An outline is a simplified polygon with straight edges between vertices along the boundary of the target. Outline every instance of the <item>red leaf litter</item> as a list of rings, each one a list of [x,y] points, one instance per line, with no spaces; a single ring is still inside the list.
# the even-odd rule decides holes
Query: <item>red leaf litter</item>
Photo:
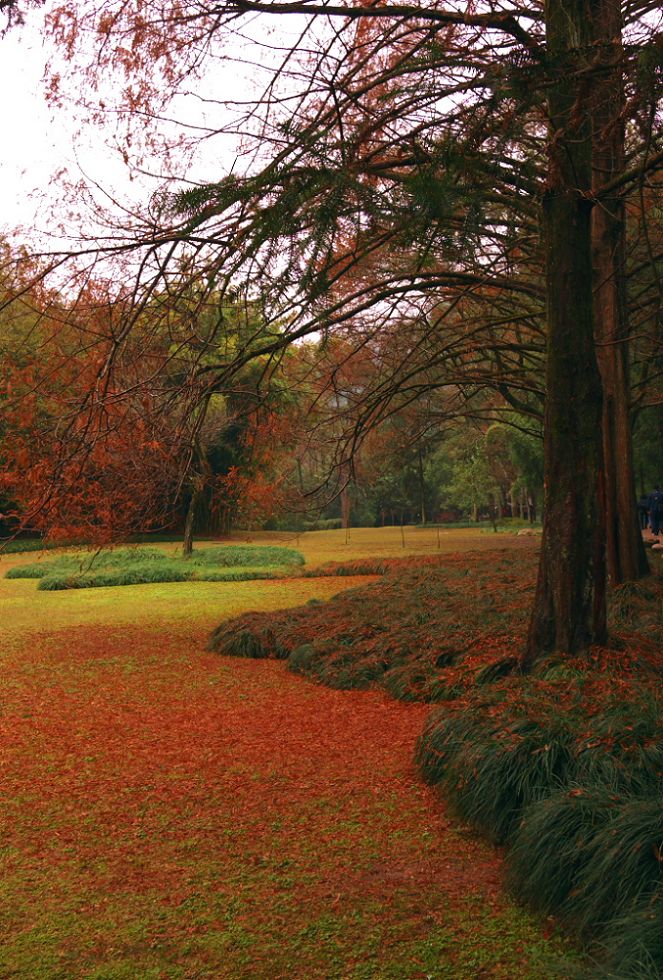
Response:
[[[283,663],[231,659],[203,652],[204,636],[133,628],[97,629],[83,626],[39,636],[7,656],[0,730],[3,886],[0,977],[57,978],[243,978],[529,976],[526,953],[507,964],[494,949],[499,916],[519,916],[531,942],[545,942],[526,917],[510,908],[500,893],[500,861],[497,852],[450,824],[436,795],[420,782],[411,761],[428,707],[398,703],[379,691],[345,692],[328,689],[291,675]],[[508,955],[518,957],[524,940],[510,945]],[[474,943],[471,965],[463,966],[468,943]]]

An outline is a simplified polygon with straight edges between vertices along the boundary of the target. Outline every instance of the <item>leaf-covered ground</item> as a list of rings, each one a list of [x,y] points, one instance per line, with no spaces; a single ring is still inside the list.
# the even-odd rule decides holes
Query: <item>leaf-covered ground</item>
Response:
[[[34,582],[4,582],[3,595],[14,616],[2,650],[4,675],[0,721],[0,819],[4,828],[0,882],[0,976],[33,980],[199,978],[386,980],[552,977],[561,944],[503,896],[499,853],[448,821],[436,793],[421,784],[412,764],[413,748],[428,708],[396,702],[378,691],[342,692],[321,687],[288,673],[283,663],[236,660],[203,652],[207,631],[222,615],[261,605],[276,608],[330,595],[358,581],[350,578],[222,585],[181,585],[94,591],[94,597],[34,592]]]
[[[253,612],[222,622],[211,637],[211,648],[228,655],[287,658],[292,669],[339,688],[365,688],[379,682],[395,697],[413,701],[451,701],[475,686],[477,674],[517,652],[522,643],[533,592],[537,556],[532,544],[521,540],[507,548],[481,554],[434,555],[402,558],[368,559],[324,566],[307,574],[336,573],[346,575],[372,572],[383,576],[369,584],[343,592],[331,601],[278,612]]]

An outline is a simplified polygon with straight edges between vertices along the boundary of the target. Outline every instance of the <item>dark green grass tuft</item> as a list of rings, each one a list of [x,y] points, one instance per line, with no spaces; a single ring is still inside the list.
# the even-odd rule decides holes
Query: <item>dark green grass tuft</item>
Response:
[[[432,714],[418,743],[416,759],[424,777],[430,784],[439,784],[464,819],[497,840],[508,840],[522,809],[572,783],[583,782],[638,794],[657,786],[663,772],[663,720],[659,695],[641,685],[612,682],[585,672],[573,687],[563,678],[554,683],[526,677],[514,677],[501,682],[482,697],[478,691],[461,710]]]
[[[247,629],[236,632],[228,638],[227,645],[224,651],[226,655],[242,657],[253,659],[262,659],[270,657],[281,659],[288,654],[280,645],[278,639],[274,634],[268,631],[261,636]]]
[[[597,954],[603,963],[609,964],[609,972],[602,970],[596,974],[596,980],[663,980],[663,896],[658,888],[649,900],[644,899],[620,916],[613,918],[609,932],[602,936],[597,948]]]
[[[227,656],[247,657],[253,659],[286,659],[292,649],[282,640],[282,631],[277,624],[271,625],[269,614],[254,613],[244,615],[237,620],[223,623],[213,631],[208,642],[208,649]]]
[[[656,976],[663,967],[663,852],[663,788],[661,784],[646,795],[633,795],[606,785],[575,784],[525,811],[509,855],[509,883],[515,895],[534,908],[557,915],[589,943],[598,943],[615,977]],[[642,972],[646,963],[651,972]]]
[[[508,656],[487,665],[478,670],[475,676],[475,684],[479,686],[493,683],[501,678],[513,673],[518,669],[518,658],[515,656]]]
[[[313,644],[309,643],[305,643],[295,648],[290,654],[288,659],[290,668],[293,672],[307,674],[311,669],[318,657],[318,653]]]
[[[656,688],[657,678],[652,674],[648,685],[616,672],[585,669],[576,661],[576,674],[554,680],[517,676],[502,681],[490,691],[480,690],[459,708],[431,715],[417,748],[417,763],[428,782],[439,787],[457,814],[488,837],[511,845],[507,854],[508,882],[518,898],[539,911],[558,916],[590,944],[600,944],[613,976],[637,976],[642,952],[640,926],[663,899],[663,701]],[[645,950],[658,970],[663,968],[656,945]]]
[[[445,710],[431,716],[417,745],[416,761],[426,781],[439,787],[460,817],[494,841],[503,842],[509,839],[519,819],[523,807],[550,792],[550,787],[558,785],[568,767],[572,750],[572,739],[563,721],[551,713],[542,724],[522,713],[500,720],[493,718],[487,705],[450,713]]]
[[[508,883],[512,891],[532,908],[545,913],[568,914],[578,896],[579,884],[595,856],[595,841],[613,821],[618,798],[612,788],[600,785],[591,788],[572,784],[525,809],[515,834],[508,862]],[[610,875],[610,888],[614,884]]]

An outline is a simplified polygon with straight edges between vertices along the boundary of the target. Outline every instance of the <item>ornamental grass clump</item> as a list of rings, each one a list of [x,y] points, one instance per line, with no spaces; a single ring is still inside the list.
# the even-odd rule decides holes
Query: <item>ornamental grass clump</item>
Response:
[[[349,650],[345,652],[338,652],[312,660],[311,665],[307,673],[329,687],[342,690],[364,690],[383,677],[388,665],[376,655],[369,655],[358,658]]]
[[[600,948],[613,976],[653,976],[663,968],[663,853],[663,783],[650,794],[632,795],[601,784],[593,786],[587,783],[574,785],[535,805],[525,812],[508,857],[508,882],[515,895],[531,907],[556,915],[587,942]],[[645,949],[654,972],[640,974]]]
[[[38,589],[44,591],[62,591],[72,589],[94,588],[170,582],[181,582],[187,580],[187,576],[182,570],[170,566],[166,563],[158,562],[136,563],[124,568],[104,568],[87,572],[69,573],[64,571],[58,574],[48,574],[40,578]]]
[[[626,683],[615,679],[603,693],[594,686],[595,697],[602,697],[602,703],[587,705],[587,712],[577,733],[574,754],[574,771],[571,778],[595,785],[600,784],[633,794],[655,792],[663,777],[663,704],[658,692],[632,680]]]
[[[463,684],[452,680],[448,669],[462,659],[462,651],[447,651],[432,659],[427,650],[416,654],[404,655],[400,663],[396,662],[389,670],[384,673],[383,686],[394,699],[410,702],[438,702],[454,700],[465,692]]]
[[[570,764],[573,739],[565,719],[552,710],[540,718],[531,717],[524,709],[512,715],[493,714],[490,702],[467,706],[461,702],[461,708],[450,712],[445,709],[431,715],[417,744],[415,759],[426,781],[438,787],[459,817],[495,842],[506,842],[514,831],[524,806],[549,794],[551,786],[557,786]]]
[[[263,659],[271,657],[279,659],[285,656],[286,652],[280,644],[277,637],[272,631],[266,630],[260,635],[248,630],[242,630],[233,635],[226,651],[228,655],[254,659]]]
[[[507,881],[511,891],[532,908],[543,913],[565,914],[565,918],[571,918],[580,881],[596,857],[595,846],[596,837],[612,822],[618,798],[612,788],[601,784],[592,787],[573,783],[543,799],[530,804],[523,812],[514,834],[507,862]],[[576,920],[574,929],[580,925]]]
[[[660,672],[630,669],[640,656],[635,653],[614,669],[595,670],[588,661],[569,661],[568,671],[544,670],[544,678],[513,675],[490,688],[480,688],[449,710],[432,714],[417,746],[417,761],[426,780],[440,789],[458,816],[496,842],[507,843],[507,880],[516,897],[538,911],[558,916],[593,948],[599,946],[613,977],[656,976],[638,972],[642,961],[641,928],[653,915],[662,925],[663,885],[663,700],[659,694]],[[647,952],[657,969],[663,969],[663,944],[656,940]]]
[[[287,621],[273,622],[269,614],[261,613],[250,613],[219,625],[210,636],[207,646],[208,650],[228,656],[244,657],[252,659],[286,659],[291,651],[282,634]]]
[[[192,555],[184,560],[193,564],[201,566],[211,565],[224,567],[245,566],[279,567],[298,566],[303,565],[305,560],[301,553],[293,549],[277,546],[268,546],[253,545],[249,546],[224,546],[193,550]]]
[[[658,888],[648,900],[641,901],[623,915],[612,920],[610,931],[606,930],[597,944],[597,952],[603,963],[609,964],[608,970],[597,971],[597,980],[663,980],[663,896]]]

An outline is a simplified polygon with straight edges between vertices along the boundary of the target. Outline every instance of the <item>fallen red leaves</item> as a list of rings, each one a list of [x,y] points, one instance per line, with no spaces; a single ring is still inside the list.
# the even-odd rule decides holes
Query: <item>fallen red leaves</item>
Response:
[[[499,860],[493,850],[450,829],[436,796],[419,782],[412,763],[413,747],[427,708],[398,703],[377,692],[347,693],[321,688],[288,674],[282,664],[231,660],[205,653],[186,636],[131,628],[105,630],[83,627],[42,636],[38,645],[18,651],[10,663],[0,734],[2,773],[0,796],[5,825],[4,878],[2,975],[21,977],[349,977],[362,959],[412,962],[394,976],[426,976],[412,965],[432,934],[448,935],[447,969],[461,962],[468,941],[491,966],[486,976],[513,977],[513,959],[505,966],[488,935],[484,948],[476,936],[477,924],[514,913],[499,898]],[[521,925],[532,941],[542,941],[523,916]],[[509,955],[524,963],[527,957],[509,946]]]

